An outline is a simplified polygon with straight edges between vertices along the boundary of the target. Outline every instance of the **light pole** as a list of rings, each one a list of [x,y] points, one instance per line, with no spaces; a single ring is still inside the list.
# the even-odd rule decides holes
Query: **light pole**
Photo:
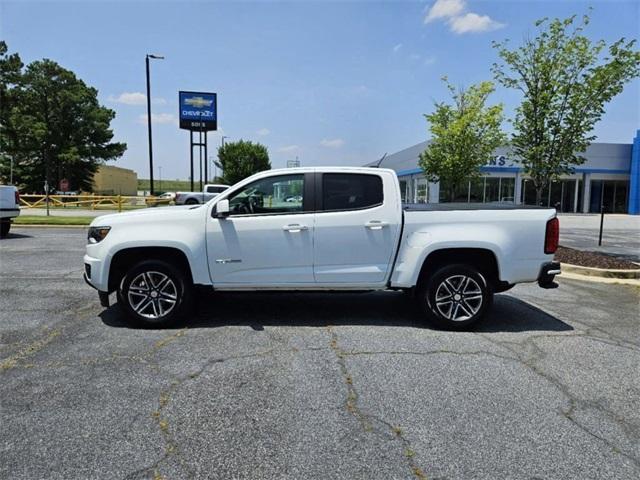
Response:
[[[155,55],[151,54],[147,54],[145,58],[146,70],[147,111],[148,133],[149,152],[150,174],[150,194],[154,195],[153,169],[153,160],[152,137],[151,105],[150,90],[150,59],[164,59],[164,56]]]
[[[219,168],[221,172],[223,172],[222,164],[218,155],[218,162],[215,162],[214,160],[214,165]],[[224,148],[225,144],[225,139],[230,137],[223,135],[221,137],[221,147]],[[222,173],[221,174],[222,177]]]

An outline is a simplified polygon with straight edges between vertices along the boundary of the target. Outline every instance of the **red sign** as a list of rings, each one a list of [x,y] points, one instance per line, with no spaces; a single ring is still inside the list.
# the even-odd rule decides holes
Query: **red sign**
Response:
[[[66,179],[61,179],[59,182],[59,190],[63,192],[67,192],[69,189],[69,183],[68,179],[64,178]]]

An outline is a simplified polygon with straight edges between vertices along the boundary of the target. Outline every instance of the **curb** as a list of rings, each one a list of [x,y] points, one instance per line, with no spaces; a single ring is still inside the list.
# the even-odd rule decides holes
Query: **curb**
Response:
[[[575,275],[613,279],[627,279],[631,280],[640,279],[640,269],[606,269],[574,265],[565,263],[561,263],[561,269],[563,273],[567,273]]]
[[[613,284],[633,286],[640,288],[640,280],[634,279],[630,279],[612,278],[583,275],[572,273],[566,272],[562,272],[560,275],[556,276],[556,279],[561,280],[565,279],[595,283],[606,284]]]

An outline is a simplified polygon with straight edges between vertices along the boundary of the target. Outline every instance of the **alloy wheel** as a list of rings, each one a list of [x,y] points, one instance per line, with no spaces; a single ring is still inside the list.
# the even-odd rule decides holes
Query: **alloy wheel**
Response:
[[[436,291],[435,298],[435,305],[439,313],[448,320],[459,322],[468,320],[478,313],[482,306],[483,300],[483,293],[479,284],[471,277],[464,275],[453,275],[441,282]]]
[[[129,304],[136,313],[141,316],[151,320],[157,320],[169,314],[174,308],[178,300],[178,290],[173,280],[165,274],[157,271],[149,271],[138,274],[129,285],[127,294]]]

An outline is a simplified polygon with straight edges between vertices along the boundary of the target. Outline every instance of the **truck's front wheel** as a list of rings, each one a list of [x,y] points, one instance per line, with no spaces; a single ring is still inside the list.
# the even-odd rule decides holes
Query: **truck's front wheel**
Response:
[[[188,313],[192,304],[192,287],[191,283],[182,272],[171,264],[160,260],[147,260],[139,263],[129,270],[123,278],[118,289],[118,301],[129,317],[135,324],[148,327],[165,327],[173,324]]]
[[[455,264],[440,268],[421,283],[417,297],[421,308],[432,322],[442,328],[453,330],[465,329],[482,318],[492,302],[493,294],[490,286],[483,275],[474,267],[462,264]]]

